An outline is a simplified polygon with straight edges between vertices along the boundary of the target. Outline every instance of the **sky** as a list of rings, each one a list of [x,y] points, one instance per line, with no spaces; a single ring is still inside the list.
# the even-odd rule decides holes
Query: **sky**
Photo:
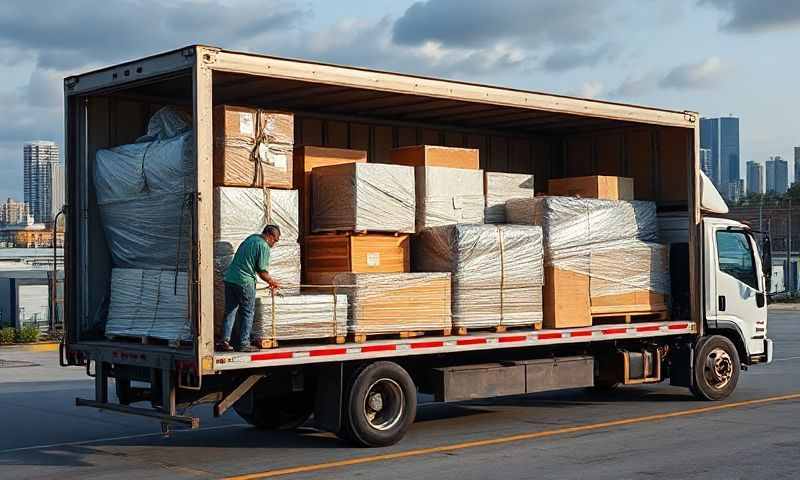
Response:
[[[22,146],[25,141],[44,139],[63,144],[63,77],[198,42],[232,49],[526,89],[681,110],[694,110],[708,117],[732,115],[740,117],[742,174],[746,160],[764,161],[777,154],[792,162],[794,145],[800,145],[800,94],[797,87],[800,70],[796,50],[800,45],[800,1],[790,0],[443,0],[300,1],[284,0],[120,0],[112,1],[10,0],[0,3],[0,113],[0,199],[11,196],[22,200]]]

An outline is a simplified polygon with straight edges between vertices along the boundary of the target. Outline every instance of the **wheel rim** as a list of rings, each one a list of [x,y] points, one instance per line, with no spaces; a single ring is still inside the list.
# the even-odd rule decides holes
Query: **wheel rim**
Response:
[[[718,390],[726,387],[732,381],[734,368],[733,362],[729,354],[723,349],[718,347],[709,352],[705,363],[704,374],[707,384],[711,387]]]
[[[402,389],[396,381],[388,378],[382,378],[371,384],[366,393],[364,398],[363,405],[364,416],[371,427],[383,431],[390,429],[396,425],[400,420],[404,412],[404,394]]]

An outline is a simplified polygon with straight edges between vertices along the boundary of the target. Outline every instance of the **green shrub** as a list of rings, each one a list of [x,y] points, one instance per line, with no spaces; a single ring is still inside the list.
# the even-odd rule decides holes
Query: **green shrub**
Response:
[[[5,327],[0,329],[0,344],[9,344],[14,343],[16,336],[16,330],[12,327]]]
[[[38,326],[34,325],[24,325],[17,333],[16,340],[20,343],[30,343],[35,342],[39,339],[40,333]]]

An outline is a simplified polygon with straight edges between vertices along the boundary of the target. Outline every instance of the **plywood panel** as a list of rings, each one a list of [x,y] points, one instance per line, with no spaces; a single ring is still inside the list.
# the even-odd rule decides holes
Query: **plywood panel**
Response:
[[[566,139],[565,152],[565,176],[569,177],[584,176],[593,174],[593,144],[591,136],[580,136],[570,137]]]
[[[466,138],[465,146],[469,148],[474,148],[479,150],[479,161],[481,169],[487,169],[488,158],[487,137],[483,135],[473,134],[469,134]]]
[[[687,165],[690,139],[690,130],[670,127],[659,127],[659,160],[658,164],[659,196],[659,201],[668,201],[683,202],[688,197],[688,170],[685,166]]]
[[[623,161],[622,155],[623,137],[620,133],[605,135],[599,135],[595,137],[595,149],[597,170],[593,173],[598,175],[621,176]]]
[[[586,275],[553,267],[545,267],[544,301],[543,310],[544,315],[543,328],[562,328],[591,326],[590,295],[590,278]]]
[[[655,200],[653,184],[653,162],[655,161],[652,146],[652,135],[649,129],[627,131],[625,138],[625,147],[627,170],[626,176],[634,177],[635,198],[638,200]]]
[[[526,139],[515,138],[510,140],[509,147],[509,172],[514,173],[531,173],[532,171],[531,153],[530,142]]]
[[[492,171],[504,172],[508,171],[508,140],[504,137],[493,136],[490,138],[489,153],[489,158],[487,164],[487,170]]]
[[[471,149],[463,148],[423,145],[419,146],[402,147],[392,150],[391,156],[391,160],[394,164],[411,166],[415,167],[420,166],[437,166],[453,168],[472,169],[479,170],[479,153],[477,149]]]
[[[373,129],[373,135],[372,148],[370,152],[369,162],[378,163],[390,163],[390,153],[393,147],[393,134],[392,127],[384,126],[375,126]]]
[[[348,123],[340,121],[327,121],[325,125],[325,146],[339,148],[349,148],[348,129]]]

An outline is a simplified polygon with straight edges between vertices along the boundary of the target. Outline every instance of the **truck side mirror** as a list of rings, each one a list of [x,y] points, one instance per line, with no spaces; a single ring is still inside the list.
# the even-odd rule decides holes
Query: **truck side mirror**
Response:
[[[764,272],[765,278],[766,293],[769,293],[771,290],[772,260],[771,242],[768,234],[764,234],[762,238],[762,243],[761,247],[762,255],[762,271]]]

